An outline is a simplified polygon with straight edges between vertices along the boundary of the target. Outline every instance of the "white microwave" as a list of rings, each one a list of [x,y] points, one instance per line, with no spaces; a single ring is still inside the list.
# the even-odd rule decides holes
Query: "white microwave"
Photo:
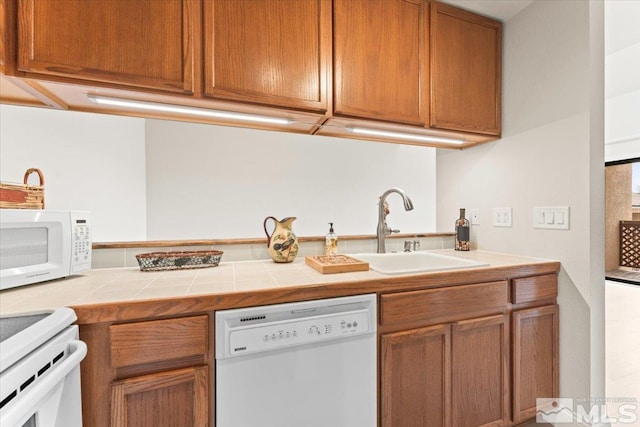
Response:
[[[89,213],[81,211],[65,211],[18,209],[0,209],[0,290],[66,277],[91,268],[91,238]]]

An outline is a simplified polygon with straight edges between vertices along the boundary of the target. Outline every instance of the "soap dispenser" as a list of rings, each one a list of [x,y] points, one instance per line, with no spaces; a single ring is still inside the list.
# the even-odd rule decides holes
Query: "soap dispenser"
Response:
[[[326,235],[325,248],[325,255],[336,255],[337,253],[338,237],[333,228],[333,223],[329,223],[330,227],[329,233]]]

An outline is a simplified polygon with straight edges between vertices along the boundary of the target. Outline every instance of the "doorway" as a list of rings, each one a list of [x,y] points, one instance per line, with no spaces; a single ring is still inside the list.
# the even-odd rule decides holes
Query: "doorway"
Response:
[[[605,195],[606,199],[605,218],[605,261],[606,279],[640,285],[640,157],[631,159],[606,163],[605,172]]]

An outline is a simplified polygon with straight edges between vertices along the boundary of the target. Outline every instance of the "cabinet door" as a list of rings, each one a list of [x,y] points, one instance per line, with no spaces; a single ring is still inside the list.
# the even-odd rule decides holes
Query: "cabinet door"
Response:
[[[208,425],[208,406],[207,367],[198,367],[171,371],[123,380],[113,383],[111,391],[112,421],[111,425],[115,427],[155,427],[160,426],[183,427],[202,427]]]
[[[536,413],[536,398],[558,397],[558,378],[559,374],[558,351],[559,340],[558,323],[558,305],[550,305],[542,307],[522,310],[513,312],[513,416],[514,422],[518,423],[534,417]]]
[[[435,128],[465,131],[499,136],[501,129],[501,24],[496,21],[436,2],[431,5],[431,30],[430,34],[431,52],[431,93],[430,126]]]
[[[334,114],[420,125],[424,125],[428,116],[427,88],[428,76],[428,4],[422,0],[334,0]]]
[[[7,61],[11,56],[12,52],[10,48],[12,45],[11,41],[14,34],[13,21],[10,17],[11,16],[14,3],[5,1],[0,1],[0,72],[6,75],[10,67],[8,66]]]
[[[199,46],[199,4],[193,0],[141,0],[133,1],[111,0],[92,1],[80,0],[23,0],[19,3],[18,28],[18,70],[40,75],[53,76],[121,84],[129,86],[159,89],[172,92],[192,93],[194,89],[194,56]]]
[[[330,0],[271,0],[267,1],[245,0],[209,0],[204,2],[204,18],[205,46],[204,61],[205,93],[217,98],[320,111],[325,111],[327,107],[326,93],[328,64],[330,60],[330,35],[331,17]]]
[[[458,322],[452,325],[452,425],[457,427],[500,426],[509,425],[508,402],[509,383],[508,378],[508,326],[506,314]]]
[[[416,427],[449,426],[450,369],[450,326],[446,324],[412,330],[381,335],[381,394],[380,398],[381,412],[381,427]]]

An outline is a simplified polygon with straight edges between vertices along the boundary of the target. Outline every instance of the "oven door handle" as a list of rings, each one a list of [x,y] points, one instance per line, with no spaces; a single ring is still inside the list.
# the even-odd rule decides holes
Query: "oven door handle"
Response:
[[[18,399],[13,406],[7,407],[0,420],[1,426],[16,426],[20,422],[26,421],[38,404],[75,368],[77,367],[87,354],[87,346],[83,341],[77,340],[73,340],[68,343],[70,355],[59,365],[30,390],[26,391],[25,396],[18,395]]]

